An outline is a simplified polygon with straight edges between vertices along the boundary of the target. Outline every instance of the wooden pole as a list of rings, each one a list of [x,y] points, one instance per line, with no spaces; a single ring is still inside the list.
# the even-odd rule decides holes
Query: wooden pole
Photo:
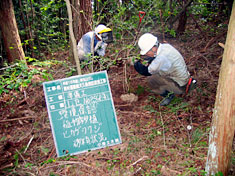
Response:
[[[72,43],[73,55],[76,63],[77,69],[78,74],[80,75],[82,74],[81,72],[80,61],[78,57],[78,54],[76,45],[76,41],[74,36],[72,20],[72,13],[71,9],[70,2],[69,0],[65,0],[66,2],[67,9],[68,13],[69,21],[69,31]]]
[[[235,85],[235,2],[233,8],[230,19],[226,41],[225,48],[223,56],[223,61],[222,61],[217,90],[216,100],[214,109],[211,129],[209,137],[209,146],[206,165],[205,171],[207,172],[207,175],[214,175],[219,172],[222,172],[224,176],[228,175],[229,166],[234,135],[235,129],[235,89],[234,91]]]

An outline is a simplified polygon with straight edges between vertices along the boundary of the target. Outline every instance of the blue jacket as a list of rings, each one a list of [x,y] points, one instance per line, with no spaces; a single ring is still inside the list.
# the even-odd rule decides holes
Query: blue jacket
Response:
[[[107,44],[102,41],[100,41],[95,37],[95,33],[94,31],[90,31],[82,36],[82,37],[78,43],[77,47],[78,53],[78,57],[79,55],[80,60],[87,60],[88,58],[88,54],[92,53],[91,44],[92,38],[94,41],[94,46],[93,50],[96,55],[100,56],[104,56],[105,54],[105,50],[107,46]]]

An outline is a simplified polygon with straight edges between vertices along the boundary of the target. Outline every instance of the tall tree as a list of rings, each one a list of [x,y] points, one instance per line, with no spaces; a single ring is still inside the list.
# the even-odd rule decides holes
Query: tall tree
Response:
[[[73,27],[74,33],[76,40],[76,42],[78,42],[82,36],[84,34],[87,32],[92,30],[92,25],[93,21],[92,14],[92,10],[91,1],[83,0],[71,0],[72,9],[73,19]]]
[[[9,62],[12,62],[16,60],[16,59],[20,59],[21,60],[25,58],[25,55],[21,44],[21,40],[18,32],[18,28],[16,22],[13,5],[12,0],[1,0],[0,3],[0,25],[3,39],[6,52],[8,59]]]
[[[217,89],[217,93],[211,129],[209,139],[209,146],[207,160],[206,165],[206,169],[207,175],[213,175],[218,172],[222,172],[224,176],[228,174],[231,152],[233,141],[235,129],[235,93],[234,89],[235,85],[235,50],[235,3],[233,3],[233,8],[230,19],[227,36],[224,53],[223,55],[223,59],[220,72],[218,85]]]

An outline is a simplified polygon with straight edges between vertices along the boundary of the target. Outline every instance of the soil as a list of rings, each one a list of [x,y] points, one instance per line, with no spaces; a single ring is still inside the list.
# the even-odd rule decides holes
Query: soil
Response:
[[[132,64],[125,59],[108,68],[108,75],[117,116],[117,120],[122,138],[122,144],[77,155],[61,158],[57,158],[49,121],[42,85],[43,84],[37,83],[43,79],[35,76],[34,81],[29,87],[20,91],[11,91],[10,94],[4,94],[0,99],[0,156],[0,175],[47,175],[165,175],[169,176],[174,175],[203,175],[207,157],[208,143],[208,135],[211,123],[219,74],[219,70],[222,59],[223,49],[218,43],[225,43],[226,33],[218,38],[217,35],[207,36],[197,33],[186,33],[173,39],[166,36],[165,40],[179,50],[184,57],[190,73],[198,82],[197,88],[187,95],[178,95],[169,106],[164,107],[160,107],[159,104],[162,99],[161,97],[152,93],[148,87],[146,82],[146,78],[136,73]],[[56,65],[52,70],[54,79],[65,78],[68,68],[61,65]],[[233,144],[232,158],[229,175],[235,175],[235,171],[234,154],[235,150]],[[59,60],[63,60],[69,56],[67,52],[55,53],[54,57]],[[132,92],[138,99],[134,98],[133,101],[123,100],[122,96]],[[126,53],[120,53],[120,57],[124,57]],[[110,59],[115,59],[110,53]],[[154,33],[161,36],[159,32]],[[161,37],[158,39],[162,42]]]

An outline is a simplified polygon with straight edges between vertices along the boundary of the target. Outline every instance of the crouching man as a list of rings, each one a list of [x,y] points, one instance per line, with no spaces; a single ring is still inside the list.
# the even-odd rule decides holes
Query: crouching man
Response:
[[[169,44],[163,44],[159,43],[157,37],[149,33],[144,33],[139,39],[138,43],[140,50],[140,54],[148,57],[145,59],[148,63],[148,65],[144,65],[139,61],[135,62],[134,66],[136,71],[142,75],[148,76],[148,83],[153,92],[160,95],[165,98],[161,101],[160,105],[165,106],[169,104],[172,100],[176,94],[180,94],[187,93],[191,90],[196,87],[196,79],[191,78],[184,60],[182,56],[174,47]]]
[[[78,43],[77,47],[79,59],[82,61],[87,60],[88,58],[88,54],[93,54],[94,51],[94,56],[104,56],[107,45],[113,41],[112,30],[104,25],[102,23],[95,28],[95,31],[91,31],[84,34]]]

